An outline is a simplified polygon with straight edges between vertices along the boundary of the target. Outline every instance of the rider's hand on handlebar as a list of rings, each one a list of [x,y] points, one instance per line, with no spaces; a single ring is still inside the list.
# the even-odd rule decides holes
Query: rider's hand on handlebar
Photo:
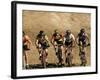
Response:
[[[90,46],[90,43],[88,43],[88,46]]]
[[[78,46],[81,46],[81,44],[78,44]]]

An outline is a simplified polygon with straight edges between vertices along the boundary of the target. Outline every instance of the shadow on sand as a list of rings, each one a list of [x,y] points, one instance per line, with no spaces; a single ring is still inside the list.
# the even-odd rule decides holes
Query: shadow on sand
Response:
[[[70,67],[81,66],[77,64],[72,64],[72,66],[64,65],[65,64],[60,65],[52,63],[48,63],[46,66],[46,68],[57,68],[66,67]],[[33,64],[35,65],[30,65],[27,67],[25,68],[28,69],[43,69],[44,67],[40,64]]]

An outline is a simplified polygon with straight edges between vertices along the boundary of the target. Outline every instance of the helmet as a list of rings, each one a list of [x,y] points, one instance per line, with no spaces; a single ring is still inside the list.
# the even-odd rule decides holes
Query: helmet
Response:
[[[56,29],[53,31],[56,33],[58,33],[58,30]]]
[[[41,36],[45,36],[45,34],[43,30],[42,30],[39,32]]]
[[[23,30],[23,35],[24,37],[25,33]]]
[[[71,33],[71,31],[70,30],[66,30],[66,32],[69,36]]]
[[[83,28],[79,31],[82,33],[86,32],[85,31],[85,29]]]

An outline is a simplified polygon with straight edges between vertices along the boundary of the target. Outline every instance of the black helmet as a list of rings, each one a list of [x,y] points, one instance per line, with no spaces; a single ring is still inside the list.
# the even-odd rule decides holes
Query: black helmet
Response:
[[[45,32],[43,31],[42,29],[39,33],[41,34]]]
[[[84,33],[85,31],[85,29],[83,27],[80,31],[80,32]]]
[[[39,32],[41,36],[45,36],[45,34],[43,30],[42,30]]]
[[[23,35],[24,37],[25,33],[23,30]]]
[[[71,32],[70,30],[66,30],[66,32],[68,35],[72,33]]]

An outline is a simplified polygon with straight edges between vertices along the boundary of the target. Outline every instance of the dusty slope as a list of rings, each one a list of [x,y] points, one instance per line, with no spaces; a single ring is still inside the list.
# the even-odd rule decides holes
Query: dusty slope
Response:
[[[87,33],[89,36],[90,38],[90,14],[74,13],[63,13],[51,12],[47,13],[49,12],[43,12],[27,11],[23,11],[23,29],[26,33],[31,39],[33,43],[33,46],[30,47],[32,48],[31,51],[27,52],[29,53],[28,56],[28,60],[29,64],[35,64],[39,63],[38,56],[39,56],[36,48],[35,47],[35,39],[37,34],[40,30],[44,30],[49,37],[50,40],[51,37],[52,32],[53,34],[54,29],[58,29],[61,33],[64,33],[67,29],[71,29],[73,34],[76,36],[76,35],[83,26],[85,28]],[[57,61],[53,48],[52,44],[51,47],[49,49],[48,61],[51,62],[55,63]],[[74,57],[74,63],[80,64],[78,63],[80,63],[78,53],[78,47],[76,46],[73,52],[75,53],[73,53]],[[90,65],[90,47],[89,49],[88,47],[87,52],[88,65]]]

